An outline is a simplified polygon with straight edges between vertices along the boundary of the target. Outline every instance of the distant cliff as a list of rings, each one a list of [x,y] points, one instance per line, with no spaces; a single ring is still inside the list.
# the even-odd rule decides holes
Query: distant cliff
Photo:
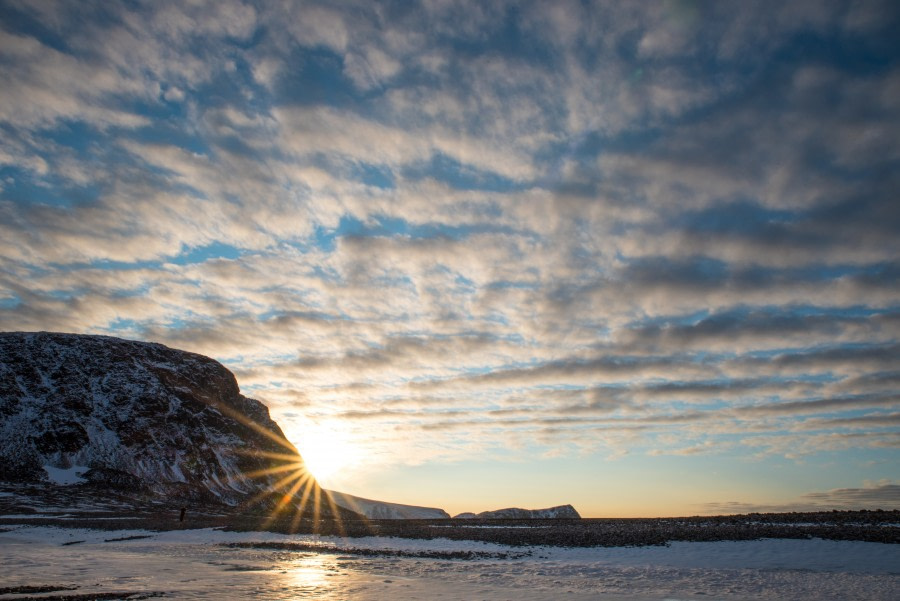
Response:
[[[445,519],[450,518],[449,514],[442,509],[407,505],[372,500],[334,491],[327,491],[336,505],[363,515],[371,519]]]
[[[472,513],[464,513],[454,516],[454,519],[579,519],[581,517],[572,505],[563,505],[544,509],[531,509],[509,508],[491,511],[487,511],[476,514]]]
[[[61,484],[89,482],[99,486],[139,491],[166,498],[208,500],[236,504],[267,489],[287,472],[258,476],[254,474],[291,460],[272,458],[271,453],[299,456],[261,402],[242,396],[232,372],[210,358],[160,345],[102,336],[13,332],[0,335],[0,480],[55,482]]]

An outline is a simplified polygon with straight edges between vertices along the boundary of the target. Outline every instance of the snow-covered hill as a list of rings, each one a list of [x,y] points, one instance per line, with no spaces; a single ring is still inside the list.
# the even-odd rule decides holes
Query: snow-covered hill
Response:
[[[327,491],[335,503],[337,505],[363,515],[371,519],[445,519],[451,517],[443,509],[423,507],[376,501],[334,491]]]
[[[491,511],[487,511],[476,514],[467,512],[453,517],[457,519],[568,519],[578,519],[581,517],[571,504],[542,509],[532,509],[508,508]]]
[[[261,402],[241,396],[234,376],[224,366],[207,357],[154,344],[102,336],[13,332],[0,335],[0,480],[53,482],[62,485],[88,481],[101,486],[140,491],[166,498],[208,500],[236,504],[268,488],[286,472],[253,477],[254,473],[292,460],[273,458],[265,453],[299,456]]]

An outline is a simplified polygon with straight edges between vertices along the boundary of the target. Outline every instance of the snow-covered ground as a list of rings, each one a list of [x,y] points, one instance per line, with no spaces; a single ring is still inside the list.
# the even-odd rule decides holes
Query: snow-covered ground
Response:
[[[348,539],[302,535],[289,536],[270,533],[237,533],[206,529],[165,532],[91,530],[22,526],[0,534],[0,588],[31,585],[76,586],[75,594],[121,591],[156,591],[180,599],[258,598],[265,599],[470,599],[531,601],[553,599],[624,601],[721,600],[895,600],[900,598],[900,546],[875,543],[818,540],[774,540],[673,544],[667,547],[606,548],[510,548],[499,545],[442,539],[416,540],[376,537]],[[500,554],[491,559],[457,560],[356,554],[352,549],[419,552],[468,550]],[[320,545],[320,552],[227,547],[220,543],[287,542]]]

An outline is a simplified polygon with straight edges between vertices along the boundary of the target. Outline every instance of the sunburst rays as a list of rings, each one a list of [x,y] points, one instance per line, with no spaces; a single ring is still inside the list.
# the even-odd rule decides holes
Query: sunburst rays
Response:
[[[248,507],[271,506],[261,525],[263,529],[269,529],[290,516],[288,531],[292,533],[309,530],[316,534],[323,530],[323,522],[328,522],[329,530],[333,529],[342,537],[346,535],[344,515],[353,513],[338,506],[330,494],[321,487],[294,446],[284,437],[254,421],[236,410],[221,403],[210,403],[213,407],[277,444],[284,452],[256,448],[237,450],[238,454],[271,461],[275,464],[244,472],[231,480],[266,480],[265,488],[243,504]]]

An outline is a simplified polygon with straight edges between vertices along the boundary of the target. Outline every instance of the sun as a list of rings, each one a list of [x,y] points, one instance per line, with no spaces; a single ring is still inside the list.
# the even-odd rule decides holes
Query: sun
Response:
[[[328,519],[336,520],[337,533],[342,536],[344,532],[340,508],[334,502],[331,495],[321,487],[324,481],[343,471],[361,455],[357,446],[351,444],[341,432],[316,427],[304,428],[303,445],[295,445],[282,434],[271,430],[255,422],[237,410],[222,403],[214,402],[215,408],[274,441],[288,452],[276,452],[259,449],[238,450],[248,455],[276,460],[277,464],[257,470],[242,473],[244,477],[275,476],[279,479],[245,503],[251,507],[269,498],[276,498],[276,503],[264,523],[264,528],[277,521],[283,512],[293,507],[294,513],[290,527],[291,532],[297,531],[304,519],[308,519],[311,511],[314,534],[318,532],[320,518],[327,514]],[[307,453],[313,460],[304,460],[302,453]]]
[[[318,427],[314,426],[307,429],[302,429],[290,437],[292,441],[299,451],[307,469],[322,486],[329,487],[339,480],[342,474],[358,465],[363,455],[360,449],[346,432],[333,427]]]

